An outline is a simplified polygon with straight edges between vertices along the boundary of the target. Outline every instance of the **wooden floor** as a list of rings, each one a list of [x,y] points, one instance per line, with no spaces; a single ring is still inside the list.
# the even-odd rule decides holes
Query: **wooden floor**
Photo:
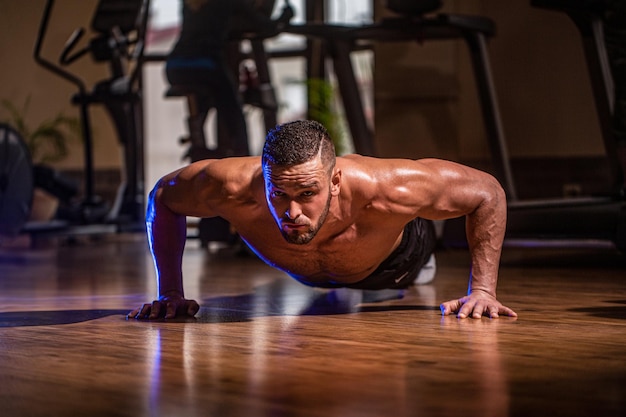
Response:
[[[155,290],[152,264],[142,235],[115,235],[96,240],[87,240],[29,250],[0,250],[0,416],[237,416],[385,417],[408,416],[626,416],[626,259],[611,251],[507,249],[502,260],[499,299],[519,312],[518,320],[508,318],[473,320],[439,316],[439,302],[464,294],[469,258],[464,250],[438,250],[438,274],[434,284],[399,292],[370,293],[314,290],[298,284],[252,257],[234,256],[228,253],[210,254],[190,241],[185,257],[186,295],[201,302],[202,308],[196,319],[173,322],[150,322],[125,319],[126,312],[153,297]]]

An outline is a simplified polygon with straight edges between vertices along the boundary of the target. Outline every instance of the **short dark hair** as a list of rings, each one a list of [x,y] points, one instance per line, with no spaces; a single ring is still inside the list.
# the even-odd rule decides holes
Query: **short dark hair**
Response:
[[[262,163],[264,166],[268,163],[280,166],[292,166],[301,164],[316,158],[320,153],[323,165],[328,168],[329,172],[334,168],[336,155],[334,145],[325,127],[321,124],[315,121],[307,120],[300,120],[282,124],[269,131],[263,148],[262,159]]]

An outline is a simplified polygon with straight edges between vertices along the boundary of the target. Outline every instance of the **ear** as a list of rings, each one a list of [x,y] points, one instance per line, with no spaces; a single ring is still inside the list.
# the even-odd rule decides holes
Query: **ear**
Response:
[[[335,196],[339,195],[341,184],[341,180],[342,174],[341,170],[335,170],[331,178],[331,196]]]

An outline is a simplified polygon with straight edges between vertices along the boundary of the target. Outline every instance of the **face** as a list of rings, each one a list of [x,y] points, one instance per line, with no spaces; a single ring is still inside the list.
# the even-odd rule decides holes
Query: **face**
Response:
[[[307,244],[314,238],[324,223],[329,212],[332,196],[338,194],[339,188],[339,174],[333,175],[333,179],[329,178],[327,172],[320,159],[320,157],[302,164],[290,167],[280,167],[269,164],[264,167],[265,193],[269,208],[283,236],[289,243],[298,244]]]

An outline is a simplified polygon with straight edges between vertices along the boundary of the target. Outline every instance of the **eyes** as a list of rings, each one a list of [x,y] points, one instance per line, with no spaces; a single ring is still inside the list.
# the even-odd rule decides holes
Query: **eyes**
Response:
[[[317,194],[317,192],[312,190],[306,190],[296,194],[298,195],[294,198],[297,199],[305,199],[303,200],[309,199],[313,197]],[[288,197],[287,193],[283,192],[284,191],[276,190],[275,189],[270,191],[270,197],[274,199]]]

